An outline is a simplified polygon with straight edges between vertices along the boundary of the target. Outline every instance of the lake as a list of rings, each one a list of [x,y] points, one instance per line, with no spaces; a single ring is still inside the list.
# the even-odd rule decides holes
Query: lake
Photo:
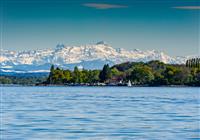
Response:
[[[167,140],[180,140],[189,139],[194,140],[200,139],[200,88],[195,88],[183,87],[179,88],[175,87],[1,87],[1,140],[25,140],[29,139],[40,140],[76,139],[91,140],[147,140],[158,140],[162,139]]]

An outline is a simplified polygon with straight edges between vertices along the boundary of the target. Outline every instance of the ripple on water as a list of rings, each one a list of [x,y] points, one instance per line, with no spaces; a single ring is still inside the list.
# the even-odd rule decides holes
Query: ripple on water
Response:
[[[101,139],[108,140],[112,139],[116,140],[149,139],[170,139],[179,140],[188,139],[195,140],[200,139],[200,126],[199,101],[200,97],[199,92],[199,88],[151,88],[101,87],[102,88],[96,87],[2,87],[2,108],[1,112],[2,118],[0,131],[3,140],[24,139],[77,139],[96,140]]]

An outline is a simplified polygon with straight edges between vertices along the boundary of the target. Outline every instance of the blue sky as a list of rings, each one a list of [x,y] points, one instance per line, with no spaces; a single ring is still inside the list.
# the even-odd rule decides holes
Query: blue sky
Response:
[[[129,50],[137,48],[143,50],[156,50],[163,51],[171,55],[185,55],[198,54],[199,52],[200,1],[198,0],[112,0],[55,0],[1,0],[1,23],[2,43],[3,49],[14,50],[26,50],[50,48],[54,48],[59,43],[63,43],[67,45],[77,45],[92,44],[97,42],[103,40],[115,48],[124,48]]]

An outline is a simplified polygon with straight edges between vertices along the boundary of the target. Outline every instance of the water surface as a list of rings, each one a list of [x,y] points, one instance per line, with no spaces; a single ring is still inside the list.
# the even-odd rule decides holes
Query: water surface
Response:
[[[74,139],[97,140],[130,140],[134,139],[141,140],[158,140],[162,139],[169,140],[200,139],[200,97],[199,88],[179,88],[159,87],[152,88],[144,87],[133,88],[125,87],[1,87],[1,140],[21,140],[34,139],[43,140]]]

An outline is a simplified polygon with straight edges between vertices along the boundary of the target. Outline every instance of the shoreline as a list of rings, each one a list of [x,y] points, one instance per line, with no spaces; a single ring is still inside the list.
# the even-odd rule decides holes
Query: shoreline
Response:
[[[193,88],[192,87],[196,88],[200,87],[200,86],[196,86],[180,85],[163,85],[157,86],[141,85],[136,85],[130,86],[122,85],[124,86],[120,85],[28,85],[12,84],[0,84],[0,87],[126,87],[130,88],[139,87],[151,87],[149,88],[154,87],[167,87],[171,88],[169,87],[174,88],[172,87],[178,88],[187,87],[191,88],[189,87]]]

